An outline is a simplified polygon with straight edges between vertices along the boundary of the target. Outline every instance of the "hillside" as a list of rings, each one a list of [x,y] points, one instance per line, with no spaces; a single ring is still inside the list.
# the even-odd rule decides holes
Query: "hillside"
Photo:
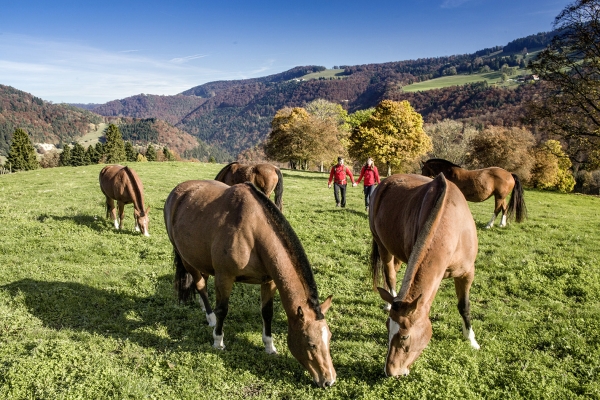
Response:
[[[212,82],[194,87],[176,96],[162,96],[140,95],[110,102],[92,109],[103,116],[122,116],[164,119],[184,131],[234,155],[265,139],[270,129],[270,123],[276,111],[286,106],[302,106],[315,99],[320,98],[341,104],[350,112],[375,106],[382,99],[409,100],[429,123],[445,118],[469,119],[478,124],[501,122],[505,125],[521,125],[522,104],[536,92],[536,87],[501,88],[483,82],[461,85],[474,79],[495,83],[494,78],[504,65],[524,73],[528,54],[547,45],[555,33],[548,32],[517,39],[504,46],[495,46],[469,54],[353,66],[336,66],[330,70],[323,67],[311,66],[297,67],[282,73],[254,79]],[[446,79],[445,87],[437,81],[438,89],[411,93],[408,88],[414,83],[431,81],[442,77],[457,77],[460,84],[454,79]],[[490,77],[475,77],[479,72],[488,70]]]

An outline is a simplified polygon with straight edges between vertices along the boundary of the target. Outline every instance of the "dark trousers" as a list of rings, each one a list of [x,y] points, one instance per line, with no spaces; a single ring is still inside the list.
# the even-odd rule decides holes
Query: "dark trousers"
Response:
[[[375,188],[375,185],[370,185],[372,186],[364,186],[365,205],[365,207],[369,207],[371,194],[372,194]]]
[[[342,184],[334,183],[334,196],[337,204],[341,204],[341,208],[346,206],[346,192],[347,184]],[[341,202],[340,199],[340,191],[341,193]]]

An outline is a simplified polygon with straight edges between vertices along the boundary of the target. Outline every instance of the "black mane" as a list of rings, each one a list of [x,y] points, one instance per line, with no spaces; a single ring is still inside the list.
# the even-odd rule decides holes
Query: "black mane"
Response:
[[[318,320],[325,319],[321,310],[317,287],[312,268],[304,249],[297,235],[285,217],[272,201],[253,184],[249,182],[244,183],[253,190],[266,212],[279,235],[290,252],[291,260],[295,260],[294,265],[300,275],[303,279],[309,296],[308,301],[309,305],[316,314]]]
[[[454,167],[463,168],[459,165],[457,165],[453,163],[450,161],[443,159],[436,158],[432,159],[426,160],[424,164],[433,163],[438,163],[443,164],[448,167]]]

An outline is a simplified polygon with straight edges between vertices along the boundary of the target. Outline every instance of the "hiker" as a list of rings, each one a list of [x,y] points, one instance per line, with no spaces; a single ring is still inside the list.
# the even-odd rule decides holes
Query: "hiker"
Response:
[[[336,202],[336,207],[340,207],[344,208],[346,205],[346,191],[347,183],[346,176],[349,176],[353,186],[357,186],[357,183],[355,183],[352,173],[348,167],[344,165],[344,160],[342,157],[338,157],[338,163],[331,168],[328,184],[328,188],[331,188],[332,182],[333,180],[334,190],[334,195]],[[340,197],[340,191],[341,193],[341,200]]]
[[[364,165],[361,170],[360,175],[357,181],[357,184],[361,182],[362,178],[365,177],[363,182],[364,186],[365,206],[365,211],[369,212],[370,197],[372,193],[375,188],[375,185],[380,183],[380,179],[377,167],[375,166],[371,157],[369,157]]]

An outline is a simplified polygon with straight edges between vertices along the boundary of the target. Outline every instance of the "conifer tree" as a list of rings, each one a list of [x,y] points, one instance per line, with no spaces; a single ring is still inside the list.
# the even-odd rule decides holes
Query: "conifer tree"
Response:
[[[104,145],[104,153],[106,156],[106,163],[117,163],[121,162],[126,161],[125,147],[121,132],[117,126],[111,123],[105,130],[106,143]]]
[[[24,130],[17,128],[13,134],[13,136],[5,166],[10,168],[14,171],[25,170],[31,170],[39,168],[39,163],[37,159],[35,150],[28,135]]]
[[[126,158],[128,162],[136,162],[137,160],[137,152],[133,147],[132,143],[126,140],[125,145],[125,150]]]
[[[167,161],[175,161],[175,158],[172,152],[165,146],[163,149],[164,160]]]
[[[147,161],[156,161],[157,159],[157,154],[152,144],[149,144],[147,149],[146,152],[146,157]]]
[[[65,144],[63,148],[63,150],[60,155],[59,161],[59,165],[62,166],[71,166],[71,148],[69,144]]]
[[[86,154],[85,149],[80,143],[76,142],[71,152],[71,165],[74,166],[80,166],[89,165],[89,159],[86,159]]]
[[[90,164],[96,164],[99,162],[100,156],[96,148],[98,146],[94,146],[90,145],[86,150],[86,157]]]

